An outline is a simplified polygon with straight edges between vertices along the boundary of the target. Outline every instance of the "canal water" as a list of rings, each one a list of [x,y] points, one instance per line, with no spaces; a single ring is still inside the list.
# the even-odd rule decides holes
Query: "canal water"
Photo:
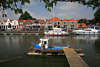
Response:
[[[60,46],[66,46],[70,45],[74,48],[77,49],[81,48],[85,54],[85,55],[86,56],[82,57],[85,61],[90,67],[100,67],[100,36],[96,35],[75,35],[71,36],[57,37],[52,37],[42,36],[26,35],[6,35],[4,36],[0,36],[0,67],[32,67],[30,66],[39,67],[56,67],[54,66],[61,67],[69,67],[69,65],[67,61],[65,56],[26,56],[25,53],[28,49],[32,47],[36,44],[39,43],[39,39],[42,38],[49,38],[49,46],[59,45]]]

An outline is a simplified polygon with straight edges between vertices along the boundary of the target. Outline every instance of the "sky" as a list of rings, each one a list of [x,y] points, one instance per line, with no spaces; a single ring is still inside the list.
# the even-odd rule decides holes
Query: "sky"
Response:
[[[93,9],[91,7],[85,6],[76,2],[58,2],[56,6],[55,5],[51,12],[48,11],[46,7],[45,9],[45,5],[42,1],[41,3],[40,0],[31,0],[31,3],[30,4],[26,4],[23,6],[20,7],[25,11],[28,11],[32,17],[39,19],[45,19],[43,20],[48,19],[49,19],[56,16],[57,17],[61,18],[62,19],[69,19],[73,18],[78,19],[86,19],[84,18],[89,19],[93,19],[94,18],[94,14],[95,10],[94,12]],[[6,11],[7,15],[8,13],[8,17],[6,18],[13,19],[18,19],[20,15],[19,14],[15,15],[17,14],[13,14],[15,13],[9,9],[7,10]]]

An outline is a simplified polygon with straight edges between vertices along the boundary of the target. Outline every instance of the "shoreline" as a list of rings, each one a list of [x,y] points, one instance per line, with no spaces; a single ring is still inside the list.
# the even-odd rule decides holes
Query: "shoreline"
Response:
[[[33,32],[0,32],[0,35],[45,35],[43,33]]]

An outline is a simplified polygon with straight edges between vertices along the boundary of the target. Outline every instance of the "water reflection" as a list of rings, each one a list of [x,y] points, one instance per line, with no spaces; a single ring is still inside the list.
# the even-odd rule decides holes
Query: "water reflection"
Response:
[[[95,41],[95,45],[94,45],[96,52],[100,54],[100,39],[99,39]]]
[[[2,62],[2,60],[6,60],[10,62],[6,62],[0,63],[0,66],[3,67],[21,67],[19,66],[24,67],[32,66],[41,67],[55,67],[55,66],[59,67],[63,66],[64,67],[69,67],[67,62],[65,58],[66,57],[58,57],[60,56],[56,57],[46,57],[48,56],[44,57],[40,57],[30,56],[32,57],[28,56],[24,56],[24,52],[28,50],[29,48],[33,46],[37,43],[38,43],[40,38],[44,38],[43,37],[37,36],[0,36],[0,44],[1,42],[0,49],[0,62]]]
[[[68,39],[68,37],[64,37],[58,36],[60,37],[56,37],[48,36],[50,37],[45,37],[49,39],[49,45],[54,45],[65,46],[69,45],[67,41],[66,43],[66,39]]]
[[[98,39],[98,35],[76,35],[78,36],[74,36],[73,38],[78,40],[82,40],[80,39],[85,40],[97,40]]]
[[[22,36],[0,36],[0,44],[1,42],[0,49],[0,58],[9,58],[17,56],[24,55],[24,51],[31,47],[34,43],[35,45],[35,41],[38,40],[38,37]]]
[[[74,48],[76,49],[79,48],[83,49],[83,51],[85,54],[84,60],[88,63],[90,67],[100,67],[100,65],[98,61],[100,61],[100,49],[99,42],[100,44],[99,40],[100,42],[100,36],[94,35],[89,36],[91,35],[76,35],[72,36],[56,37],[52,37],[42,36],[44,37],[38,36],[32,36],[34,35],[27,36],[29,35],[24,36],[16,35],[18,36],[0,36],[0,60],[3,59],[11,58],[19,56],[24,56],[24,52],[26,51],[31,47],[32,47],[37,43],[39,43],[39,39],[42,38],[48,38],[49,40],[49,45],[53,45],[52,46],[56,45],[65,46],[70,45]],[[21,59],[22,63],[26,63],[27,60],[31,62],[29,63],[36,62],[31,58],[30,60],[26,59],[26,56],[22,61]],[[19,59],[15,64],[14,62],[15,66],[17,62],[21,62],[20,61]],[[37,60],[38,62],[40,61],[38,60]],[[25,62],[24,60],[25,58]],[[56,60],[58,60],[57,58]],[[95,64],[94,62],[95,60]],[[64,61],[63,63],[65,63]]]

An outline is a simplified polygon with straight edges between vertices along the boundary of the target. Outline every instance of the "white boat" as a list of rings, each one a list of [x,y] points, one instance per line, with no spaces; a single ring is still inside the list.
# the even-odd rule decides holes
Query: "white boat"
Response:
[[[100,30],[91,28],[88,28],[86,29],[74,30],[71,32],[74,34],[100,34]]]
[[[69,33],[67,31],[63,31],[62,28],[53,28],[53,30],[50,30],[45,32],[44,31],[45,35],[56,36],[68,35]]]

